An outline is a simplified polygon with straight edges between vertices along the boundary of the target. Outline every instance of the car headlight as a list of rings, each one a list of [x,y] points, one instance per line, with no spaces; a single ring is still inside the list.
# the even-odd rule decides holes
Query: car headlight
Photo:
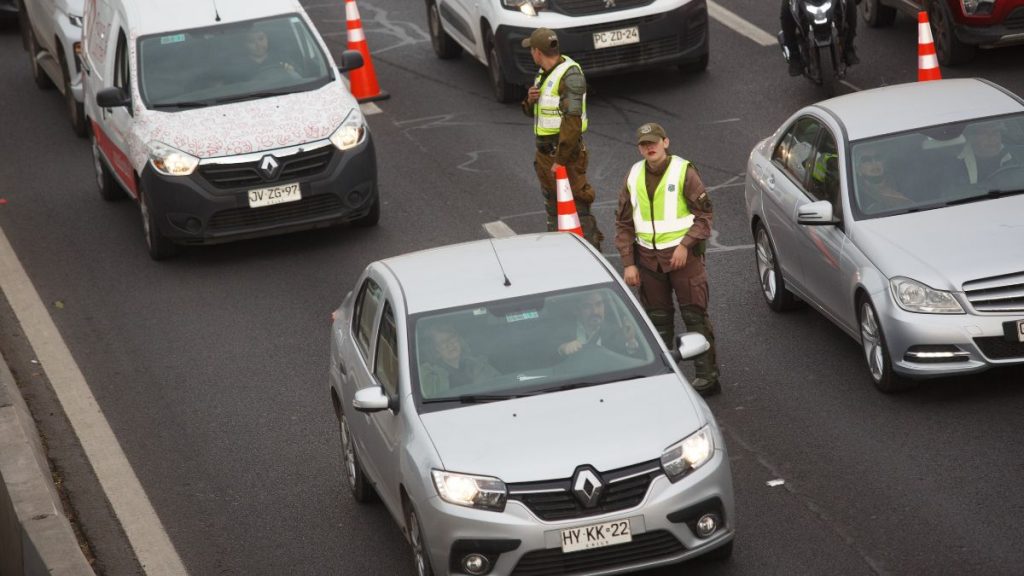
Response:
[[[361,112],[357,109],[353,109],[341,124],[330,137],[330,141],[340,150],[344,151],[357,145],[364,140],[367,132],[365,121]]]
[[[151,164],[160,174],[175,176],[185,176],[193,173],[199,163],[199,159],[189,154],[158,141],[152,141],[147,144]]]
[[[890,282],[891,289],[897,304],[903,309],[909,312],[940,314],[963,314],[964,310],[950,292],[943,291],[934,289],[926,285],[911,279],[903,277],[894,277]]]
[[[517,10],[528,16],[537,16],[537,11],[545,9],[547,6],[547,0],[501,0],[501,3],[504,8],[511,10]]]
[[[706,426],[680,442],[671,446],[664,451],[661,457],[661,466],[670,480],[675,481],[709,461],[713,455],[715,450],[713,438],[710,427]]]
[[[83,28],[83,17],[78,15],[68,14],[68,18],[71,25],[78,28]]]
[[[456,473],[439,470],[432,470],[432,476],[436,490],[441,498],[447,502],[458,505],[489,510],[500,511],[504,510],[507,494],[506,486],[501,480],[492,477],[476,476]]]
[[[973,16],[989,15],[992,14],[995,0],[960,0],[965,14]]]

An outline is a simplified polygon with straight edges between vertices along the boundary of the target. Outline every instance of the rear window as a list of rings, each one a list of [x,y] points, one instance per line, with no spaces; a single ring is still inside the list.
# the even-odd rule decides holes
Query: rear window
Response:
[[[316,38],[300,15],[288,15],[278,17],[147,36],[138,40],[139,91],[147,108],[172,111],[316,89],[333,80],[334,76]]]

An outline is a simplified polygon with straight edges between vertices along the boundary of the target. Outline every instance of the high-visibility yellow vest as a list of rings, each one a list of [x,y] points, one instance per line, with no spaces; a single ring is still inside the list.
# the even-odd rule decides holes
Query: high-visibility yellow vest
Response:
[[[687,205],[684,194],[684,187],[686,172],[689,162],[677,156],[671,156],[669,164],[651,199],[646,188],[645,160],[638,161],[632,168],[627,180],[627,184],[633,209],[633,219],[637,243],[644,247],[661,249],[678,246],[695,220]]]
[[[568,69],[572,67],[582,70],[576,62],[567,56],[563,56],[564,60],[550,72],[540,89],[539,99],[534,105],[534,114],[535,120],[534,131],[537,136],[547,136],[559,134],[562,117],[560,106],[559,88],[562,78]],[[586,93],[583,97],[582,118],[582,132],[587,131],[588,121],[586,110]],[[534,84],[539,86],[544,70],[540,70],[537,75]]]

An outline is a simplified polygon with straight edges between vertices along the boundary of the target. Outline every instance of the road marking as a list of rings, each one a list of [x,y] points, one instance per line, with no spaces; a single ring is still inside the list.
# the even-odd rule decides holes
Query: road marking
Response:
[[[187,573],[183,564],[95,399],[85,379],[1,228],[0,229],[0,289],[4,292],[40,362],[93,469],[141,565],[148,575],[181,575]]]
[[[513,230],[506,224],[500,220],[483,224],[483,226],[490,236],[494,238],[502,238],[514,236],[516,235],[515,231]]]
[[[777,41],[776,37],[762,30],[748,21],[718,4],[712,0],[707,1],[709,15],[720,23],[742,35],[763,46],[768,46],[777,45]]]
[[[373,115],[382,113],[382,111],[374,102],[369,102],[360,104],[361,111],[366,115]]]
[[[840,83],[858,92],[863,90],[860,88],[845,80],[841,80]]]

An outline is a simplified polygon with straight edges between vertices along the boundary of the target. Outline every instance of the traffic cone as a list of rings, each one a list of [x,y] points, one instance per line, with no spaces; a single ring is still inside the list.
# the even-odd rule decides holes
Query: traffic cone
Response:
[[[918,47],[918,81],[941,80],[941,76],[928,15],[926,11],[920,11],[918,17],[918,30],[919,34]]]
[[[380,89],[376,76],[365,35],[355,0],[345,0],[347,31],[348,49],[359,51],[363,58],[363,66],[349,72],[350,88],[358,102],[364,102],[388,99],[390,95],[386,92]]]
[[[564,166],[559,166],[556,170],[557,227],[559,231],[570,232],[582,237],[583,233],[571,189],[566,170]]]

